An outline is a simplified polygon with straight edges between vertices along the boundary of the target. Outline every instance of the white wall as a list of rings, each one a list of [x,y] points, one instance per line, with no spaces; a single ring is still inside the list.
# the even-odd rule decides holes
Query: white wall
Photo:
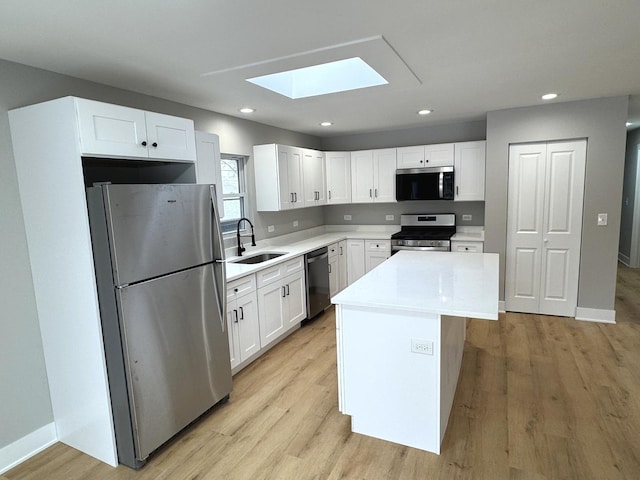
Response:
[[[504,284],[507,212],[508,158],[510,144],[567,139],[587,138],[587,152],[582,242],[579,280],[578,307],[607,310],[614,310],[623,177],[628,97],[625,96],[513,109],[489,112],[487,116],[487,165],[485,209],[485,251],[500,253],[500,299],[504,300]],[[608,213],[608,227],[596,226],[597,213]]]
[[[197,129],[220,134],[222,152],[251,155],[253,144],[278,142],[315,148],[321,143],[318,138],[207,111],[34,68],[0,60],[0,179],[0,279],[0,304],[2,308],[0,319],[0,450],[53,421],[52,415],[24,229],[7,113],[11,109],[69,95],[87,98],[194,119]],[[266,236],[266,225],[276,225],[276,234],[288,233],[294,230],[291,220],[298,219],[300,223],[299,229],[320,225],[323,221],[322,208],[311,208],[293,213],[252,215],[258,238]],[[250,159],[248,174],[249,189],[253,189],[254,175]]]

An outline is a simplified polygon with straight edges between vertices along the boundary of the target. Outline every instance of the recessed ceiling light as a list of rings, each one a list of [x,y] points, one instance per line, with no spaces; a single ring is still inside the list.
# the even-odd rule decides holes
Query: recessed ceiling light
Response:
[[[387,84],[387,80],[359,57],[355,57],[347,59],[292,70],[246,79],[247,81],[292,99],[296,99],[345,91]]]
[[[427,109],[422,109],[417,112],[418,115],[427,115],[433,112],[433,110]]]
[[[320,125],[324,127],[328,127],[333,125],[333,123],[328,121],[323,121],[325,122],[321,122]]]
[[[626,122],[626,127],[632,126],[633,125],[632,122]]]
[[[245,107],[238,110],[242,113],[243,113],[247,114],[255,112],[255,109],[249,107]]]
[[[541,99],[542,98],[544,100],[550,100],[554,99],[558,97],[558,94],[556,93],[547,93],[549,94],[542,95]]]

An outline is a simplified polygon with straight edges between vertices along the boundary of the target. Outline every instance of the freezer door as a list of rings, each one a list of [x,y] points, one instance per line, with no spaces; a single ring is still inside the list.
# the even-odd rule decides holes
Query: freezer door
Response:
[[[220,318],[215,298],[213,268],[211,264],[123,288],[118,290],[117,296],[124,347],[125,365],[137,457],[141,460],[229,393],[231,389],[231,373],[228,340],[224,317]]]
[[[170,184],[166,185],[102,185],[107,220],[115,285],[124,285],[214,261],[213,245],[217,226],[214,221],[213,210],[215,203],[211,201],[211,190],[209,185],[189,185]]]

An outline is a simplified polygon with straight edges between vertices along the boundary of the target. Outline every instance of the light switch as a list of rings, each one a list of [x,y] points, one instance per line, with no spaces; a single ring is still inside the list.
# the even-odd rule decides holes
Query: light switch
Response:
[[[606,226],[608,222],[608,214],[606,213],[599,213],[597,216],[597,225],[600,226]]]

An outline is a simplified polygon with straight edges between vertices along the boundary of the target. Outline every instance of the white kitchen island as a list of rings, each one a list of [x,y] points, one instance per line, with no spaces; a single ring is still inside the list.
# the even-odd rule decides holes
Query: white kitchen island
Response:
[[[423,252],[400,251],[331,299],[336,306],[339,406],[341,412],[351,416],[352,431],[439,454],[452,405],[462,361],[467,317],[491,320],[498,320],[498,255],[479,253]]]

